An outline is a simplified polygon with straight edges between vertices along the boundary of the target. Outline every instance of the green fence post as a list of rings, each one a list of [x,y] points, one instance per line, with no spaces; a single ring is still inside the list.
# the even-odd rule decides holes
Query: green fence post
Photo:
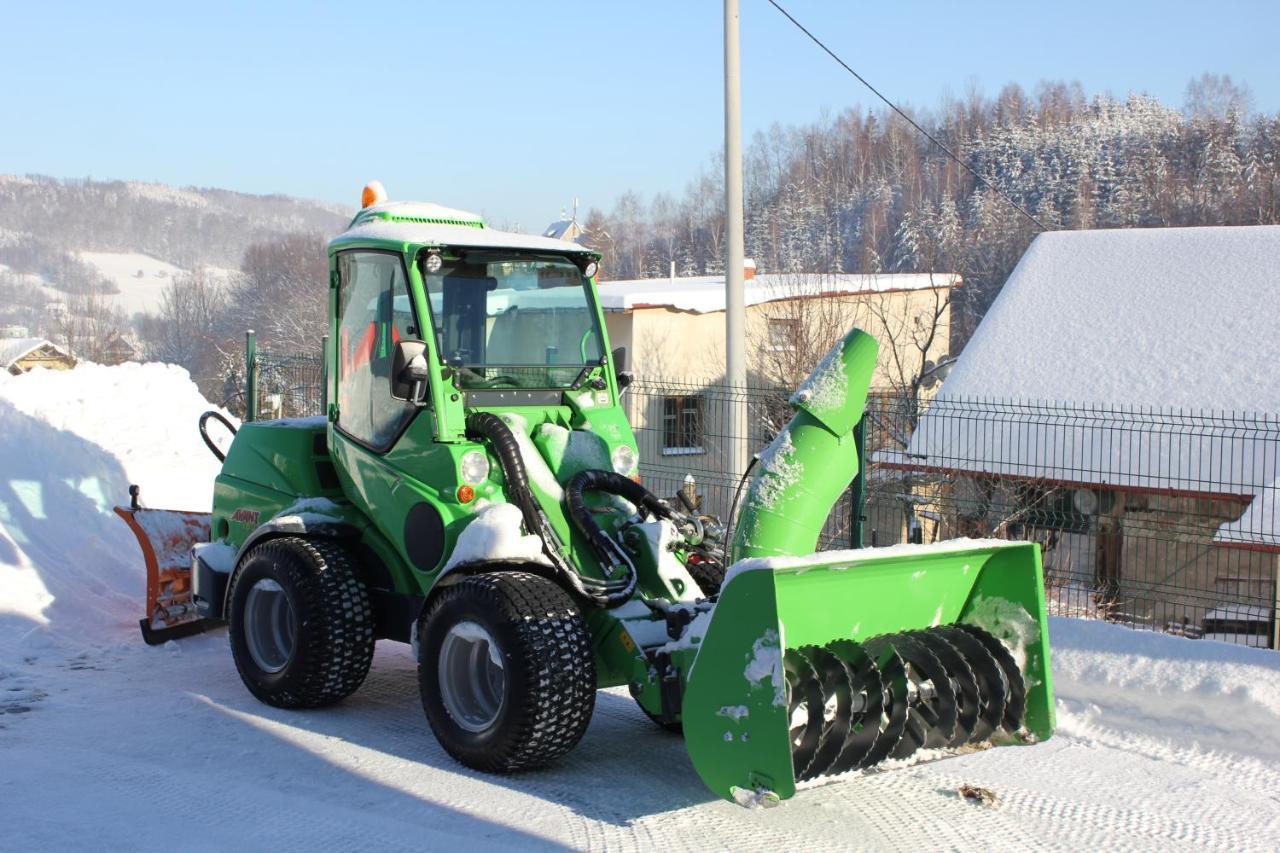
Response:
[[[866,418],[865,413],[855,426],[853,431],[858,461],[858,471],[850,487],[850,549],[859,549],[863,547],[863,538],[865,517],[865,486],[868,461],[865,456],[865,424]]]
[[[246,341],[245,421],[250,422],[257,419],[258,401],[257,397],[258,383],[258,372],[256,342],[256,336],[254,330],[246,330]]]
[[[321,388],[321,397],[320,414],[327,415],[328,405],[328,376],[329,354],[329,335],[322,336],[321,360],[320,378]]]

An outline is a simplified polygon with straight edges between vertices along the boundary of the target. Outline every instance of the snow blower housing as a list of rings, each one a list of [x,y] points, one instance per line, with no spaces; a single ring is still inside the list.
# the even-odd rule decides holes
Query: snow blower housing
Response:
[[[722,797],[767,804],[791,796],[802,779],[866,767],[922,749],[953,750],[1045,739],[1054,727],[1039,551],[1034,544],[979,541],[814,554],[822,522],[861,464],[853,437],[876,358],[876,341],[855,329],[840,341],[793,398],[794,419],[759,456],[730,542],[719,520],[659,500],[639,483],[637,445],[621,404],[620,353],[611,353],[593,279],[599,255],[573,243],[490,230],[478,216],[431,205],[386,202],[380,186],[366,190],[366,205],[330,247],[328,411],[322,418],[243,423],[225,456],[210,515],[122,508],[148,556],[149,591],[144,633],[152,639],[226,621],[235,664],[247,688],[262,701],[286,708],[335,703],[360,687],[379,638],[415,644],[421,697],[430,726],[449,754],[474,769],[510,771],[546,764],[574,746],[588,727],[596,689],[625,685],[644,712],[663,727],[682,731],[696,770]]]

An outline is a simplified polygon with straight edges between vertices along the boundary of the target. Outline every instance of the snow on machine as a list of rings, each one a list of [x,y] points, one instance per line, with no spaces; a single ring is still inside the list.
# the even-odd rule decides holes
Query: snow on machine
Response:
[[[360,688],[379,638],[415,644],[425,717],[446,751],[469,767],[502,773],[544,765],[571,749],[587,730],[597,689],[624,685],[649,718],[683,734],[696,771],[719,796],[764,805],[792,796],[802,780],[864,768],[924,750],[951,752],[1044,740],[1054,727],[1040,554],[1036,544],[989,541],[813,553],[825,518],[860,466],[855,436],[877,354],[875,339],[855,329],[842,339],[791,400],[795,416],[759,456],[730,536],[716,519],[661,501],[640,484],[636,441],[619,400],[628,378],[609,345],[593,279],[600,256],[576,243],[494,231],[475,215],[425,204],[389,203],[373,185],[348,229],[331,242],[326,415],[320,418],[243,423],[226,452],[209,515],[122,507],[148,558],[147,641],[226,622],[235,664],[247,688],[265,703],[289,708],[328,706]]]

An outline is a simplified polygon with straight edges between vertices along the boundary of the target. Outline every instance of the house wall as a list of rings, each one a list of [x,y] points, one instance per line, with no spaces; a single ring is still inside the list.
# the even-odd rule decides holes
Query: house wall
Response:
[[[967,536],[1033,540],[1041,543],[1047,597],[1054,614],[1109,619],[1155,629],[1196,635],[1207,613],[1217,608],[1266,608],[1276,600],[1278,559],[1274,553],[1223,547],[1212,541],[1220,525],[1238,519],[1245,506],[1238,500],[1174,494],[1114,493],[1106,513],[1088,518],[1031,521],[1017,495],[1019,480],[941,479],[920,476],[878,481],[874,470],[867,521],[881,546],[906,540],[908,533],[901,508],[909,501],[928,542]],[[1106,577],[1114,579],[1109,591],[1100,581]]]
[[[699,314],[663,308],[643,308],[605,314],[612,346],[628,346],[628,366],[639,380],[623,399],[638,442],[642,474],[648,486],[661,496],[672,496],[689,473],[706,499],[706,511],[726,518],[737,480],[727,473],[731,451],[730,418],[735,397],[717,384],[723,375],[724,312]],[[950,316],[947,289],[937,289],[778,301],[748,307],[746,321],[748,364],[753,384],[778,385],[778,394],[767,397],[753,392],[748,399],[748,449],[752,454],[763,447],[791,414],[786,401],[791,391],[824,354],[825,347],[803,349],[806,337],[825,342],[855,326],[877,337],[881,351],[872,388],[902,387],[905,371],[918,369],[920,356],[909,341],[910,331],[919,327],[915,318],[923,317],[937,330],[926,356],[934,361],[947,354]],[[702,438],[697,447],[666,448],[663,431],[664,398],[683,393],[702,397]],[[798,325],[801,351],[789,355],[770,349],[769,320],[794,320]],[[886,519],[903,517],[900,508],[886,510]],[[791,361],[796,371],[790,379],[780,376]]]
[[[57,352],[50,353],[37,351],[19,359],[10,367],[10,372],[16,375],[30,370],[35,367],[40,367],[52,370],[65,370],[74,367],[75,363],[74,359]]]
[[[935,361],[948,353],[950,322],[949,289],[929,289],[783,300],[747,306],[746,329],[749,370],[755,379],[799,381],[803,376],[777,377],[778,359],[769,354],[769,320],[774,319],[799,323],[802,350],[812,349],[811,341],[828,341],[851,328],[860,328],[876,337],[882,350],[871,387],[884,388],[902,384],[913,367],[911,335],[925,322],[937,329],[927,357]],[[706,382],[717,381],[723,374],[725,322],[724,312],[692,313],[656,306],[606,314],[606,318],[631,316],[629,350],[637,377]],[[616,326],[610,321],[608,327],[612,337]]]

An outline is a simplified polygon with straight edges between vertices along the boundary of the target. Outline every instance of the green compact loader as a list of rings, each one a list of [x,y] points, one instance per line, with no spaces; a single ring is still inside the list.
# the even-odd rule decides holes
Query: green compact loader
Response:
[[[792,398],[793,419],[756,458],[728,528],[684,502],[660,500],[640,483],[636,442],[622,404],[622,352],[611,352],[593,278],[600,256],[576,243],[490,230],[476,215],[425,204],[389,203],[373,185],[348,229],[331,242],[325,416],[242,423],[225,453],[210,514],[143,508],[136,499],[118,510],[137,534],[149,569],[144,638],[153,643],[225,622],[236,667],[249,692],[270,705],[293,708],[331,705],[360,688],[380,638],[414,644],[426,719],[445,750],[468,767],[503,773],[544,765],[571,749],[585,733],[600,688],[625,687],[650,719],[684,736],[693,765],[714,793],[747,804],[772,804],[793,795],[801,781],[908,758],[1035,742],[1051,735],[1054,723],[1040,555],[1036,544],[981,541],[814,553],[824,520],[860,468],[855,435],[878,352],[875,339],[855,329],[839,342]]]

